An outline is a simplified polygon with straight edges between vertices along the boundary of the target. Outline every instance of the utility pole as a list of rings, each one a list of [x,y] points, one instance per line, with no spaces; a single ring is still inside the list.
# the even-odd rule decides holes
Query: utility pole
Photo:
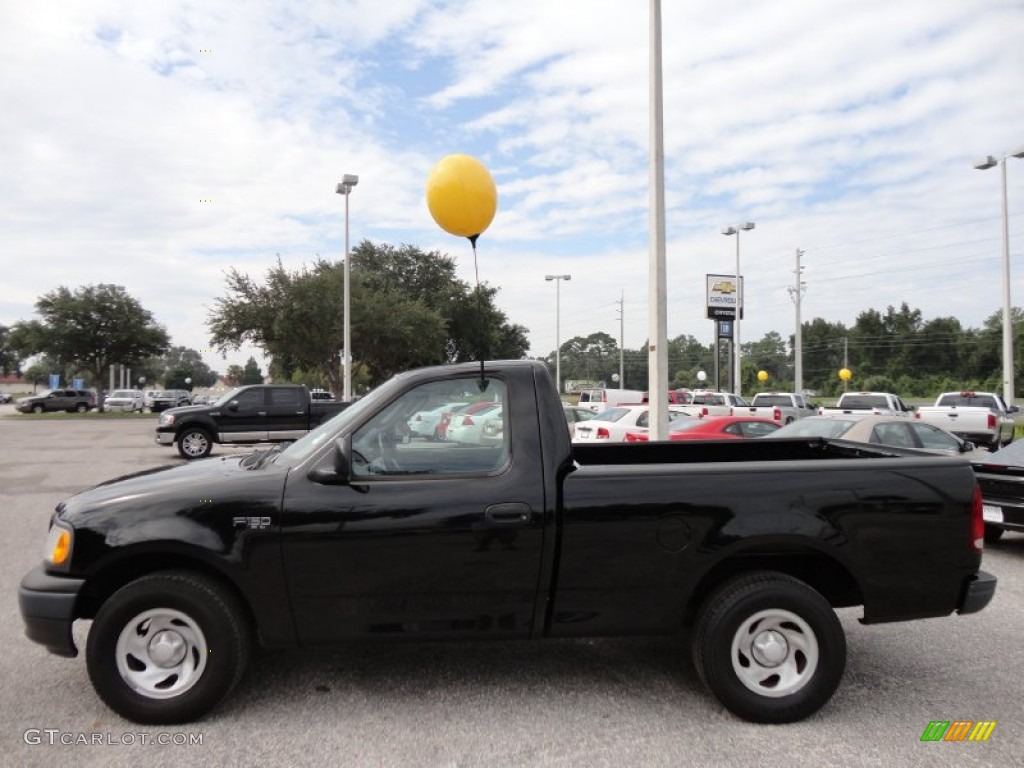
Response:
[[[847,370],[849,369],[848,356],[848,337],[844,337],[844,359],[843,368]],[[844,392],[848,390],[848,379],[844,379]]]
[[[618,311],[620,315],[620,337],[619,341],[620,353],[619,380],[619,389],[624,389],[624,290],[620,290],[620,298]]]
[[[803,390],[802,349],[802,333],[801,300],[807,284],[802,281],[802,267],[800,261],[803,253],[800,249],[796,249],[795,286],[787,289],[795,305],[794,367],[794,389],[797,394],[801,394]]]

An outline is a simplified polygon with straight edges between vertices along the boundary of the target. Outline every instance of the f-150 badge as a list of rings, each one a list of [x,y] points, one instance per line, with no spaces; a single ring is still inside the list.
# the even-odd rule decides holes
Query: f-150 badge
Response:
[[[233,517],[233,526],[240,528],[245,528],[261,530],[267,528],[271,525],[271,519],[268,515],[264,517],[254,516]]]

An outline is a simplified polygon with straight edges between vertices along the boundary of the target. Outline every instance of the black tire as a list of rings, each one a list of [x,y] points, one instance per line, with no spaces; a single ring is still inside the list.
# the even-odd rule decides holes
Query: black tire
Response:
[[[87,641],[87,669],[94,688],[102,700],[118,714],[136,723],[159,725],[185,723],[199,718],[217,706],[232,690],[244,674],[250,651],[250,631],[238,602],[223,586],[206,576],[183,571],[164,571],[145,576],[116,591],[101,607],[94,620]],[[168,669],[166,676],[153,676],[162,666]],[[161,664],[155,656],[173,654]]]
[[[37,414],[45,412],[44,406],[41,404],[36,404],[32,406],[32,412]]]
[[[1003,528],[995,525],[986,524],[984,527],[984,541],[987,543],[994,543],[999,541],[1002,537],[1005,531]]]
[[[762,723],[787,723],[802,720],[817,711],[831,698],[843,675],[846,658],[846,642],[842,627],[832,607],[818,592],[799,580],[777,572],[752,572],[728,581],[712,593],[702,606],[695,627],[693,646],[694,665],[702,681],[728,710],[747,721]]]
[[[199,427],[187,427],[177,435],[177,445],[179,454],[184,458],[189,460],[203,458],[209,455],[212,451],[213,441],[211,435],[206,430]]]

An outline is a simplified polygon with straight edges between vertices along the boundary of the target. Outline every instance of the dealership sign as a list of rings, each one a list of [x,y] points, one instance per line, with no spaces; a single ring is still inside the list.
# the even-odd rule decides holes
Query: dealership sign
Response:
[[[735,319],[737,302],[740,306],[740,318],[743,319],[742,290],[742,276],[737,287],[736,275],[724,275],[706,274],[707,315],[708,319]]]

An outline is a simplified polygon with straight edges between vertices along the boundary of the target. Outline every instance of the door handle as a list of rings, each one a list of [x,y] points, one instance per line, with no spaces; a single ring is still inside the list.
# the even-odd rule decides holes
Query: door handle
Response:
[[[520,525],[529,523],[532,511],[528,504],[520,503],[502,503],[488,506],[484,511],[485,518],[492,523],[504,525]]]
[[[258,416],[265,417],[267,414],[267,412],[263,411],[261,411],[257,413]]]

